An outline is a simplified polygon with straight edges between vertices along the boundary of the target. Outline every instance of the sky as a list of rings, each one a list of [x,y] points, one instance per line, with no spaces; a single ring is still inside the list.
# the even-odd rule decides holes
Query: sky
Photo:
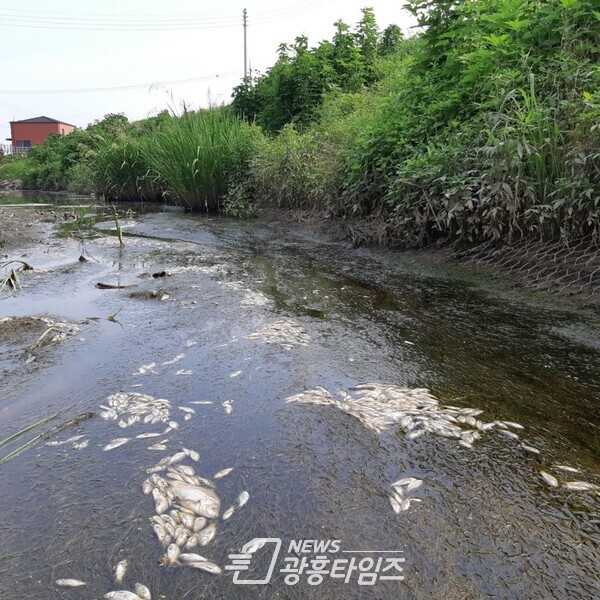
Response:
[[[297,35],[307,35],[311,46],[334,35],[334,22],[340,18],[354,26],[361,18],[360,8],[373,7],[380,29],[395,22],[408,34],[413,23],[410,16],[402,8],[403,0],[224,0],[220,2],[197,0],[35,0],[17,3],[11,0],[0,0],[0,143],[10,136],[9,122],[44,115],[82,128],[109,113],[123,113],[131,120],[141,119],[164,110],[180,111],[184,102],[189,109],[230,102],[232,89],[243,77],[243,36],[242,15],[245,7],[248,16],[247,43],[249,64],[253,71],[265,72],[275,62],[277,48],[281,42],[292,42]]]

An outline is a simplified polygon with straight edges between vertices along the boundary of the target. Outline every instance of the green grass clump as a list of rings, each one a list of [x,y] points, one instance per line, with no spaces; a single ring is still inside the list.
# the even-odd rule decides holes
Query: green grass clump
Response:
[[[149,166],[154,176],[164,183],[166,199],[189,209],[217,210],[232,181],[240,178],[248,162],[258,130],[223,110],[212,109],[195,112],[186,112],[183,116],[171,118],[153,135],[146,139],[145,150]]]

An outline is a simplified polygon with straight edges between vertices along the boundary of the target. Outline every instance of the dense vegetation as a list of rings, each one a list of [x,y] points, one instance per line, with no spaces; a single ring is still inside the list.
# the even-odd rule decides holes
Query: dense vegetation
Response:
[[[600,14],[593,0],[474,0],[466,3],[447,0],[412,0],[405,6],[417,18],[421,33],[406,40],[395,25],[380,33],[370,8],[354,29],[338,20],[332,40],[310,47],[303,36],[280,48],[278,61],[269,71],[237,86],[231,106],[176,117],[168,114],[131,124],[115,115],[82,131],[32,150],[21,170],[32,187],[90,189],[111,198],[161,197],[195,208],[225,207],[230,214],[243,215],[250,206],[263,202],[291,209],[311,209],[334,218],[351,219],[357,238],[372,239],[375,230],[380,241],[413,247],[436,239],[474,241],[530,235],[557,238],[600,234]]]

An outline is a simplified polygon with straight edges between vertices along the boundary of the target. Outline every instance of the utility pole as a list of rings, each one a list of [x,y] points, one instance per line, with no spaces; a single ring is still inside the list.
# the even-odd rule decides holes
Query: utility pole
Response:
[[[245,8],[243,11],[243,20],[244,42],[244,79],[246,79],[248,75],[247,60],[247,11]]]

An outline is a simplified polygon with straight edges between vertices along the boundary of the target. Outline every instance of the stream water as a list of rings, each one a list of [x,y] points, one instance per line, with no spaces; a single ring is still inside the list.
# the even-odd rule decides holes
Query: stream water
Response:
[[[27,250],[25,258],[36,270],[21,274],[21,290],[0,294],[0,317],[44,316],[79,328],[55,345],[26,352],[44,330],[0,331],[0,441],[62,410],[58,418],[0,448],[0,458],[43,431],[49,435],[0,466],[0,599],[102,598],[110,590],[133,590],[136,581],[148,586],[154,599],[248,598],[331,599],[600,598],[600,489],[573,490],[563,485],[571,480],[600,485],[600,329],[597,310],[546,302],[435,265],[414,255],[350,248],[294,227],[189,215],[177,211],[135,206],[120,219],[125,245],[120,246],[109,211],[47,208],[74,211],[63,238]],[[227,520],[219,519],[212,543],[193,550],[223,568],[221,575],[159,562],[164,553],[149,520],[156,512],[153,496],[141,492],[149,468],[183,448],[198,451],[201,460],[185,462],[206,478],[230,466],[234,470],[214,483],[224,511],[245,490],[250,499]],[[394,421],[379,432],[368,426],[368,418],[344,410],[368,383],[376,400],[365,399],[370,418],[389,404],[384,383],[401,396],[425,387],[443,415],[446,406],[484,411],[475,418],[482,423],[513,421],[524,428],[494,426],[466,447],[436,431],[413,436]],[[127,429],[101,416],[108,397],[119,392],[141,394],[170,401],[170,418],[179,426],[153,439],[135,437],[146,432],[164,432],[168,424],[133,423]],[[396,512],[390,502],[394,482],[408,476],[423,481],[408,508]],[[281,539],[278,556],[274,541],[252,554],[247,575],[225,568],[253,538]],[[122,584],[114,583],[113,567],[124,558],[130,564]],[[308,579],[319,555],[329,572],[335,560],[338,570]],[[315,403],[314,391],[323,387],[339,403]],[[88,412],[94,415],[58,432],[50,428]],[[54,582],[67,577],[83,581],[86,587],[61,587]],[[322,550],[301,546],[293,540],[322,540]],[[102,450],[111,440],[124,437],[131,440],[112,450]],[[298,582],[282,569],[297,564],[300,570]],[[543,480],[540,470],[555,476],[558,488]],[[266,579],[272,559],[275,564],[266,584],[239,582]],[[98,290],[96,283],[133,287]],[[166,438],[164,451],[147,449]],[[23,202],[4,195],[4,205]],[[61,446],[47,444],[84,436]]]

